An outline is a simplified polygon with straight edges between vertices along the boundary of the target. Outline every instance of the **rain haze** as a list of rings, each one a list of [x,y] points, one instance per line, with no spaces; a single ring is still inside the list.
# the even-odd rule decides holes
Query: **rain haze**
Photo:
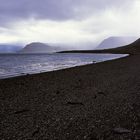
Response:
[[[87,43],[96,44],[106,38],[112,36],[138,36],[139,32],[138,28],[140,23],[140,0],[119,0],[115,1],[109,0],[63,0],[45,0],[41,1],[29,0],[0,0],[0,43],[7,43],[20,44],[24,45],[31,42],[36,42],[34,41],[49,43],[78,44]]]

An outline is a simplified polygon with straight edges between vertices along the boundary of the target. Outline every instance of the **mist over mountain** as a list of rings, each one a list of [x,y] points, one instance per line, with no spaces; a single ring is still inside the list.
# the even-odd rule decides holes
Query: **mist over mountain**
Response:
[[[51,53],[56,52],[62,50],[62,48],[60,47],[54,46],[47,44],[39,42],[33,42],[27,45],[21,50],[18,52],[23,53]]]
[[[65,44],[49,43],[33,42],[29,44],[28,44],[24,47],[16,45],[8,44],[0,44],[0,53],[17,53],[15,52],[22,53],[51,53],[63,51],[76,50],[89,50],[97,48],[96,49],[98,50],[103,49],[114,48],[127,45],[135,41],[138,37],[129,37],[113,36],[114,37],[110,37],[104,40],[96,47],[95,48],[97,41],[96,43],[88,42],[83,43],[79,44],[77,43],[69,44]]]
[[[127,45],[115,48],[106,49],[100,50],[94,50],[88,52],[97,53],[107,53],[122,54],[132,54],[130,55],[135,54],[140,54],[140,38],[131,43]]]
[[[137,37],[125,37],[117,36],[119,37],[115,36],[117,37],[113,36],[115,37],[110,37],[102,41],[96,48],[97,49],[103,49],[114,48],[122,46],[127,45],[131,43],[137,39],[139,38]]]
[[[0,53],[15,53],[19,51],[20,49],[21,51],[22,46],[19,46],[7,44],[0,44]]]
[[[109,51],[107,50],[120,53],[123,52],[121,53],[132,54],[140,54],[140,38],[136,40],[130,44],[129,44],[125,46],[117,47],[119,48],[109,49],[105,50],[105,51]]]

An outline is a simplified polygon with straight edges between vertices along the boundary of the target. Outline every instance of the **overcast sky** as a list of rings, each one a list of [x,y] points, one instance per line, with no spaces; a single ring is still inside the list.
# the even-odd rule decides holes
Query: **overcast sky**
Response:
[[[101,40],[110,36],[139,36],[140,32],[139,26],[140,24],[140,0],[0,0],[0,43],[20,43],[24,44],[36,41],[52,43],[82,43],[89,42],[93,43]]]

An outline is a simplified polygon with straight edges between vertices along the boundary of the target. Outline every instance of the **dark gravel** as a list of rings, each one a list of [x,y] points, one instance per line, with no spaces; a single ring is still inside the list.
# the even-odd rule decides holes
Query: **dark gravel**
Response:
[[[133,55],[128,57],[101,63],[77,67],[59,71],[18,77],[8,79],[0,80],[0,139],[3,140],[85,140],[140,140],[140,55]]]

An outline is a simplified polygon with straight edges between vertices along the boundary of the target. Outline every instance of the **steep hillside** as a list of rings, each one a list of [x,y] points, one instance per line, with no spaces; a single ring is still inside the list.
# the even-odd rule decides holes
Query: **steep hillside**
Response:
[[[139,38],[135,37],[123,37],[120,36],[116,37],[110,37],[102,41],[96,48],[97,49],[103,49],[114,48],[122,46],[127,45],[131,43],[137,39]]]
[[[122,54],[140,54],[140,39],[137,39],[136,41],[128,45],[116,48],[109,49],[97,50],[77,50],[75,51],[76,50],[69,51],[64,51],[59,53],[107,53]]]

